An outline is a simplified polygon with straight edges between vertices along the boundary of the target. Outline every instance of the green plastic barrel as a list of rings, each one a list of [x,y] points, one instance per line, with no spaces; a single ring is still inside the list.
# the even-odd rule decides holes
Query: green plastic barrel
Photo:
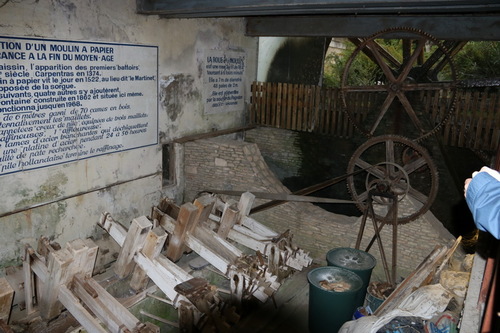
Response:
[[[365,301],[366,292],[371,278],[372,271],[376,264],[376,259],[370,254],[364,251],[352,248],[336,248],[338,249],[333,249],[328,252],[326,258],[328,265],[346,269],[355,273],[363,279],[363,284],[356,299],[356,306],[363,306]]]
[[[326,266],[313,269],[308,273],[309,291],[309,331],[312,333],[336,333],[345,322],[351,320],[356,307],[356,297],[358,292],[362,286],[363,282],[359,276],[352,272],[342,268],[330,266]],[[335,290],[330,290],[332,286],[340,286]]]

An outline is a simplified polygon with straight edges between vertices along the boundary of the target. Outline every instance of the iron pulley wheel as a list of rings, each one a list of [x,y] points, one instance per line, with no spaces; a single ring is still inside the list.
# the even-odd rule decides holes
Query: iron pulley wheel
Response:
[[[429,210],[437,194],[438,188],[438,173],[437,168],[425,148],[411,140],[404,137],[393,135],[384,135],[371,138],[359,147],[354,153],[349,162],[347,172],[350,176],[347,179],[348,188],[358,208],[364,213],[368,207],[368,196],[372,192],[372,202],[377,220],[387,223],[392,223],[394,217],[390,213],[391,205],[384,193],[396,198],[398,202],[398,213],[397,218],[398,224],[404,224],[414,220]]]

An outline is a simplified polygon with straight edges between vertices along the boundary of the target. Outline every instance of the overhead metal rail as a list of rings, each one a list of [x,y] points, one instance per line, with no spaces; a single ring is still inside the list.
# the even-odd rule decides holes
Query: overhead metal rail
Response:
[[[393,15],[410,14],[440,14],[490,13],[500,11],[500,4],[498,0],[376,0],[264,0],[214,0],[210,1],[202,0],[137,0],[137,12],[144,14],[153,14],[176,18],[249,16],[302,15],[315,15],[352,14],[356,15],[375,14],[389,14]]]
[[[444,40],[469,41],[500,41],[500,13],[497,14],[471,15],[367,15],[331,15],[301,16],[251,17],[247,18],[247,26],[246,35],[257,37],[271,36],[278,37],[318,37],[361,38],[369,37],[375,33],[393,27],[403,27],[423,30],[437,39]],[[406,38],[402,34],[392,38]]]

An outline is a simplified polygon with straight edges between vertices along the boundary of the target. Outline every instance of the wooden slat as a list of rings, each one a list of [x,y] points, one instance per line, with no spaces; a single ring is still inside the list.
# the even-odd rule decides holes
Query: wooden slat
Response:
[[[278,128],[282,128],[282,117],[281,112],[283,97],[282,87],[282,83],[278,83],[277,85],[276,92],[276,121],[275,119],[276,125],[274,125]]]
[[[276,110],[277,88],[277,84],[275,83],[271,83],[270,96],[270,105],[271,109],[270,110],[270,125],[274,127],[275,127],[279,124],[277,124]]]
[[[293,84],[292,107],[292,113],[291,117],[292,117],[290,129],[295,130],[297,129],[297,121],[298,103],[299,85],[297,84]]]
[[[493,130],[491,142],[489,148],[495,152],[498,148],[500,144],[500,94],[497,94],[496,99],[496,114],[493,120],[492,121],[492,130]]]
[[[289,85],[287,83],[283,83],[282,86],[282,96],[281,115],[281,121],[280,119],[281,128],[287,129],[287,119],[288,99],[288,95],[289,91],[288,89]]]
[[[271,125],[271,116],[272,112],[271,105],[272,87],[272,83],[267,83],[265,86],[265,105],[264,109],[266,114],[265,121],[265,125]]]
[[[250,118],[257,124],[293,130],[309,131],[343,137],[351,137],[356,130],[352,122],[343,111],[341,97],[339,89],[309,85],[281,83],[269,83],[255,82],[252,86],[252,102]],[[500,138],[500,134],[497,130],[500,115],[497,90],[481,92],[464,89],[460,89],[455,92],[457,102],[453,113],[448,121],[441,130],[443,141],[447,145],[480,149],[495,150]],[[416,92],[423,108],[422,112],[435,122],[441,119],[450,107],[451,91],[447,88],[442,90],[422,90]],[[359,123],[363,123],[370,110],[377,106],[380,93],[371,91],[349,93],[346,97],[350,115]]]
[[[494,131],[495,127],[493,127],[495,114],[495,109],[498,107],[496,102],[497,102],[496,96],[493,92],[489,91],[487,96],[488,100],[488,104],[487,113],[485,121],[485,129],[484,127],[485,136],[481,143],[482,143],[481,149],[485,149],[490,150],[491,144],[492,135],[492,131]]]

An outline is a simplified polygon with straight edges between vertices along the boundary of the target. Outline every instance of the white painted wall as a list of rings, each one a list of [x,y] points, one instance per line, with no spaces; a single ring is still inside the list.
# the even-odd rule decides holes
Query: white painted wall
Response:
[[[61,40],[141,44],[158,46],[159,82],[159,145],[101,156],[66,164],[0,176],[0,185],[2,196],[0,203],[0,267],[19,263],[24,244],[28,243],[36,247],[36,240],[43,235],[50,237],[61,244],[73,239],[100,235],[101,231],[95,225],[101,213],[107,211],[126,225],[135,217],[149,214],[151,208],[164,195],[180,198],[182,194],[182,181],[181,164],[177,161],[178,173],[177,183],[167,188],[162,187],[161,168],[161,144],[183,136],[244,125],[245,110],[208,115],[204,114],[201,61],[204,50],[225,50],[245,52],[246,58],[245,91],[249,91],[251,82],[256,79],[257,49],[258,39],[245,36],[245,22],[243,18],[225,19],[163,19],[157,16],[139,15],[135,13],[135,0],[94,0],[41,1],[22,0],[6,2],[0,9],[1,36],[34,37]],[[172,79],[178,83],[175,89],[169,89]],[[175,149],[182,155],[182,146]],[[245,98],[247,104],[249,100],[249,93]]]
[[[269,69],[276,53],[288,39],[287,37],[260,37],[259,40],[258,65],[257,80],[262,82],[266,81]]]

